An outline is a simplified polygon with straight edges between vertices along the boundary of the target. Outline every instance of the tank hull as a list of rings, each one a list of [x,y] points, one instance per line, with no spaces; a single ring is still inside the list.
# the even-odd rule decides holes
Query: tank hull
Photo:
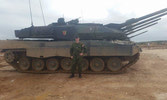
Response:
[[[30,57],[35,57],[39,58],[42,57],[44,58],[56,56],[66,57],[70,57],[70,52],[69,54],[70,48],[73,42],[71,41],[29,41],[11,40],[1,40],[0,43],[0,50],[4,51],[5,50],[22,50],[26,51],[26,55]],[[89,40],[87,41],[82,41],[82,43],[84,43],[88,50],[88,54],[84,56],[132,56],[141,51],[139,47],[135,45],[135,43],[127,41],[103,41],[93,40]]]
[[[1,52],[5,52],[5,60],[10,64],[16,69],[21,72],[46,73],[59,72],[70,72],[71,61],[70,56],[70,48],[73,42],[71,41],[32,41],[10,40],[1,40],[0,43],[0,48]],[[83,65],[86,67],[83,67],[84,71],[82,72],[87,73],[117,73],[128,67],[135,63],[139,58],[139,55],[140,49],[135,43],[128,41],[105,41],[93,40],[89,40],[87,41],[82,41],[85,45],[87,47],[87,51],[88,51],[86,55],[84,55],[84,60]],[[54,63],[56,67],[52,66],[54,68],[50,69],[49,69]],[[42,69],[37,69],[36,65],[41,65],[37,68],[41,68]],[[117,67],[113,67],[116,63]],[[102,67],[103,68],[99,69],[98,68]],[[49,63],[52,62],[52,64]]]

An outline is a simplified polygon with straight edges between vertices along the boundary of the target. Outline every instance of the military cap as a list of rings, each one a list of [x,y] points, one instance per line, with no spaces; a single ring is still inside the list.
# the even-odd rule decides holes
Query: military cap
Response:
[[[78,38],[79,38],[79,36],[77,34],[73,37]]]

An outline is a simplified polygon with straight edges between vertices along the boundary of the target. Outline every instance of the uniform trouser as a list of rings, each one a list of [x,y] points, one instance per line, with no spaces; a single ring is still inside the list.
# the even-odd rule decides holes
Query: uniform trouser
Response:
[[[80,56],[76,57],[74,56],[72,60],[72,62],[71,73],[74,74],[77,66],[78,68],[78,73],[81,74],[82,70],[81,61],[82,63],[82,57]]]

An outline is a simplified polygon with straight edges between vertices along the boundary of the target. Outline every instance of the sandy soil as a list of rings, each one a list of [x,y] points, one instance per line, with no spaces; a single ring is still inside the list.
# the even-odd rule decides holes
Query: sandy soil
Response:
[[[141,54],[140,60],[134,65],[128,69],[126,73],[114,75],[108,74],[85,74],[81,80],[77,77],[70,79],[68,78],[69,74],[58,73],[54,74],[33,74],[19,73],[14,70],[10,66],[4,67],[0,67],[0,100],[167,100],[167,49],[147,50],[145,48]]]

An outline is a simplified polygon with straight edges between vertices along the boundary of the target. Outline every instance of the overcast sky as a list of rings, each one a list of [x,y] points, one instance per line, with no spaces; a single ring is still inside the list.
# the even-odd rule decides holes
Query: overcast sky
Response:
[[[46,21],[46,24],[49,24],[53,22],[56,22],[59,17],[64,17],[66,21],[68,21],[74,18],[76,18],[81,17],[80,22],[87,23],[100,23],[104,24],[113,23],[122,23],[126,21],[127,19],[140,17],[147,14],[157,11],[161,9],[167,8],[167,0],[41,0]],[[29,8],[28,0],[0,0],[0,39],[11,39],[15,38],[14,34],[14,30],[25,28],[31,26]],[[167,40],[167,16],[164,16],[159,22],[158,24],[146,30],[150,31],[131,40],[135,41],[142,41],[163,40]],[[40,26],[44,25],[43,22],[40,7],[39,0],[31,0],[32,11],[34,24],[36,26]]]

